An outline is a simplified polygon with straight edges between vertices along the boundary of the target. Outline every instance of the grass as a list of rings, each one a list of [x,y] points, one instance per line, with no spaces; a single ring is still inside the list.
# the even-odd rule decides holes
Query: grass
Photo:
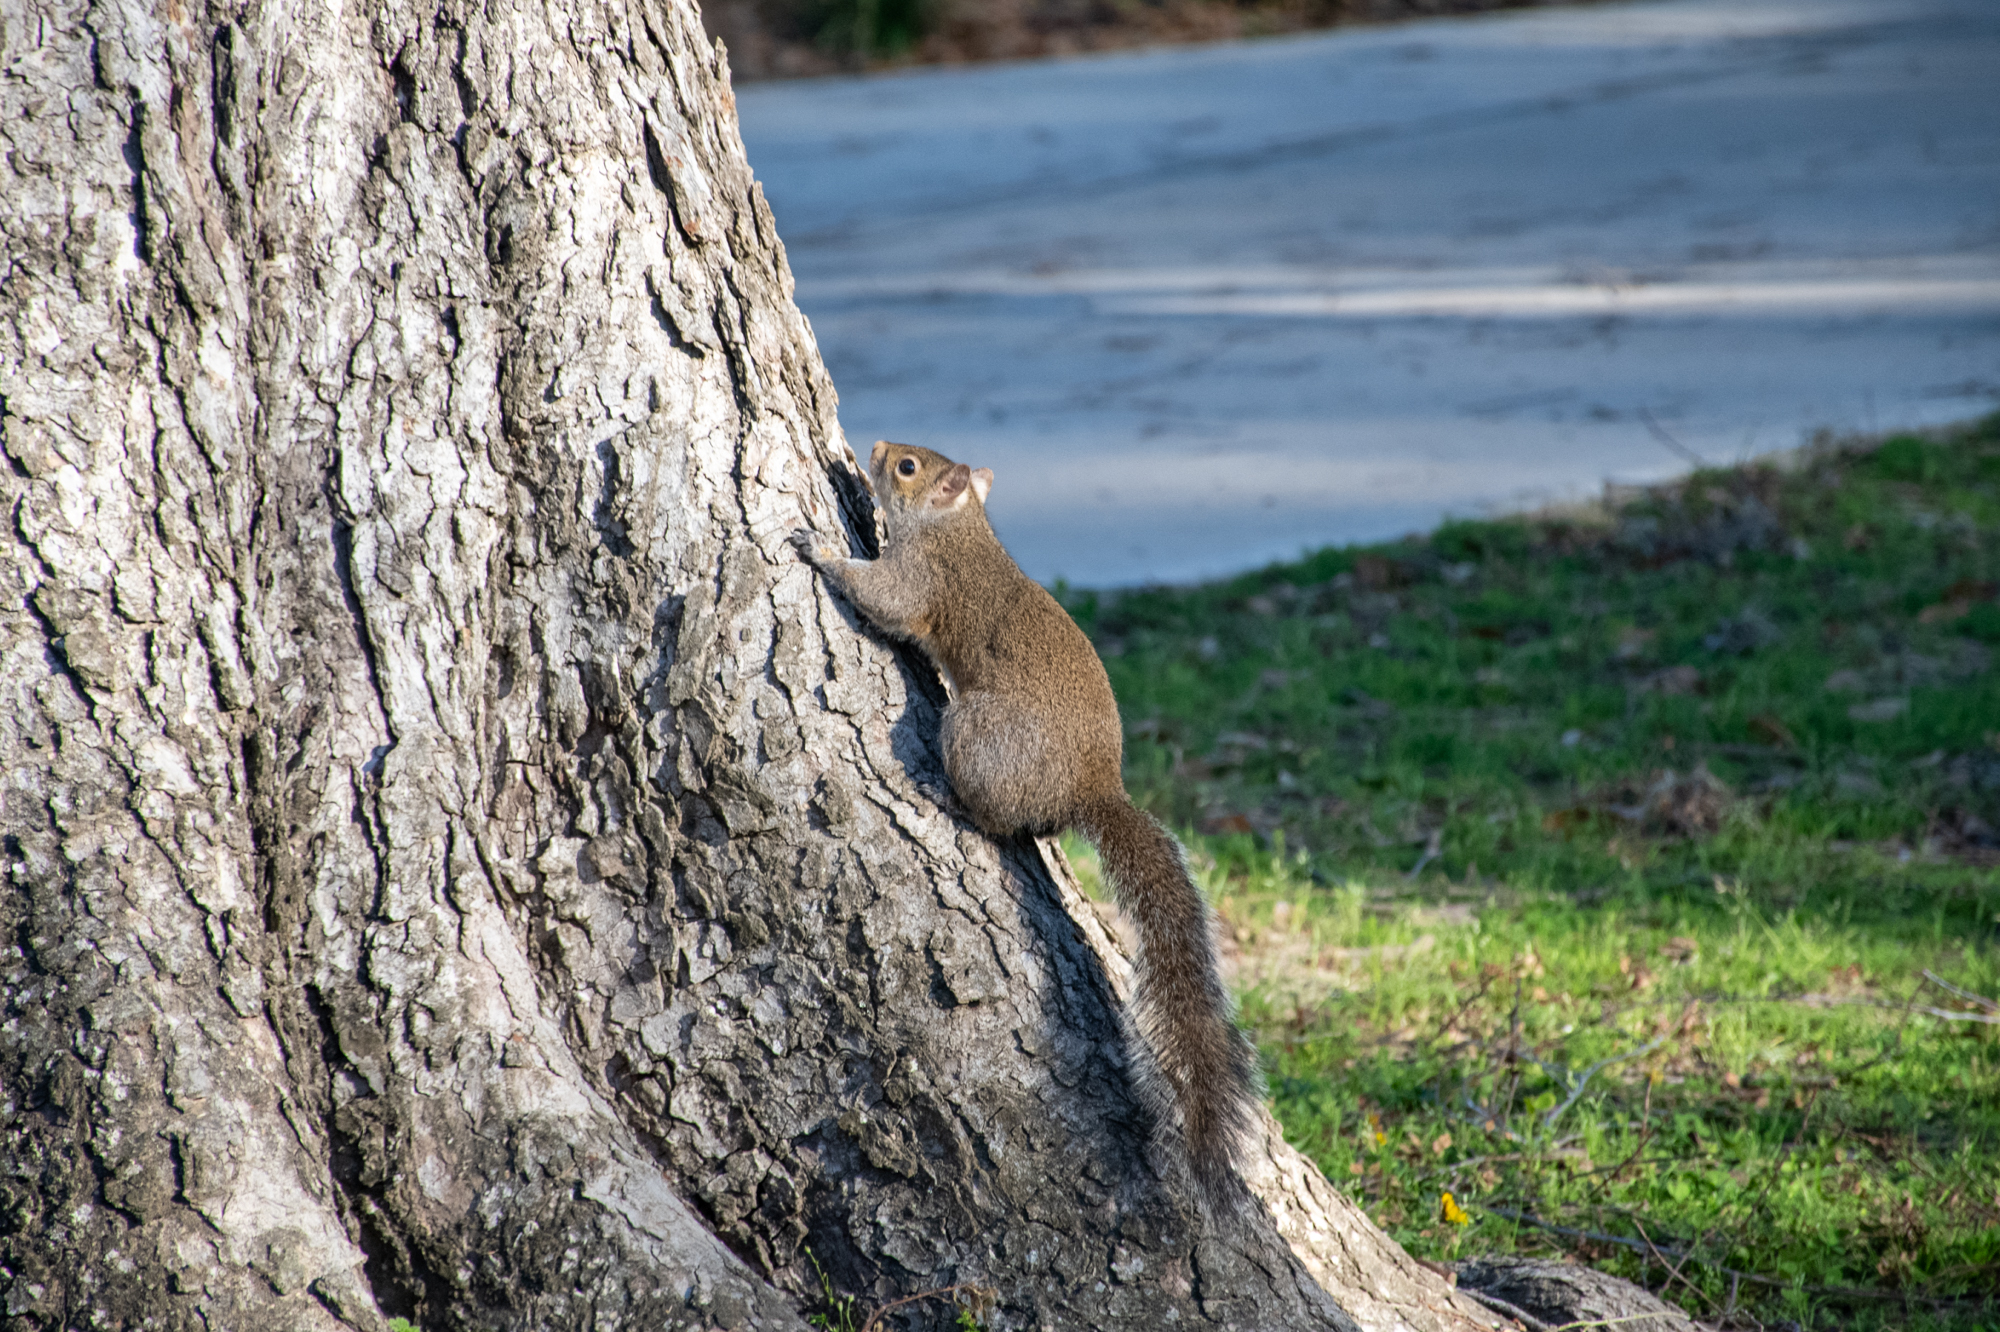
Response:
[[[1233,970],[1286,1134],[1418,1256],[1441,1260],[1488,1252],[1569,1253],[1643,1282],[1701,1319],[1736,1327],[2000,1329],[2000,1010],[1978,1002],[2000,987],[2000,416],[1953,432],[1814,447],[1782,462],[1700,473],[1672,486],[1614,493],[1585,510],[1447,527],[1391,546],[1336,549],[1203,588],[1062,594],[1103,654],[1127,720],[1127,784],[1148,807],[1183,829],[1224,919]]]

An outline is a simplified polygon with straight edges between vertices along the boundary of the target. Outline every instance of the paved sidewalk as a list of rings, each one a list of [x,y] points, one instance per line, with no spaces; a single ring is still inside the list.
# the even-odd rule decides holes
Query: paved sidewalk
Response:
[[[1131,55],[746,87],[738,95],[744,137],[773,207],[858,450],[880,435],[927,444],[996,471],[994,522],[1031,575],[1092,585],[1187,579],[1237,570],[1329,542],[1388,537],[1458,514],[1560,497],[1797,444],[1813,428],[1870,429],[1961,419],[2000,405],[2000,2],[1988,0],[1649,0]]]

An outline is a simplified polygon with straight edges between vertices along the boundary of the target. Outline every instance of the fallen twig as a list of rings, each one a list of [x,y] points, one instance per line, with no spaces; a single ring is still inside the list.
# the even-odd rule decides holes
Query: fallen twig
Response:
[[[1405,876],[1406,880],[1415,880],[1427,865],[1441,854],[1441,845],[1444,829],[1442,825],[1431,830],[1424,849],[1418,861]]]
[[[1498,1121],[1503,1124],[1510,1114],[1521,1079],[1521,1041],[1520,1010],[1524,977],[1517,974],[1514,999],[1509,1021],[1509,1044],[1506,1061],[1513,1067],[1505,1105]],[[1509,1133],[1510,1140],[1520,1140]]]
[[[1568,1098],[1544,1114],[1543,1128],[1552,1128],[1557,1119],[1579,1099],[1591,1078],[1605,1067],[1650,1053],[1666,1042],[1668,1036],[1661,1036],[1636,1049],[1600,1060],[1587,1068],[1576,1077]],[[1536,1061],[1545,1072],[1551,1072],[1549,1065]]]
[[[1509,1142],[1522,1143],[1528,1141],[1517,1133],[1501,1124],[1496,1117],[1468,1097],[1463,1101],[1471,1112],[1463,1121],[1474,1125]]]
[[[1678,1264],[1670,1263],[1651,1240],[1644,1227],[1635,1219],[1634,1224],[1650,1255],[1666,1270],[1671,1281],[1678,1281],[1705,1303],[1713,1303],[1708,1296],[1682,1275],[1682,1268],[1692,1259],[1692,1253],[1681,1255]]]
[[[1805,1293],[1863,1300],[1909,1302],[1945,1305],[1991,1301],[1991,1295],[1936,1296],[1904,1291],[1884,1291],[1859,1288],[1804,1284],[1736,1269],[1696,1257],[1689,1251],[1670,1246],[1652,1244],[1622,1236],[1555,1225],[1528,1213],[1468,1201],[1468,1207],[1554,1234],[1601,1243],[1613,1244],[1644,1253],[1650,1252],[1692,1259],[1700,1265],[1722,1274],[1774,1288],[1799,1290]]]
[[[1859,1006],[1926,1015],[1944,1020],[1972,1022],[2000,1026],[2000,1008],[1988,1013],[1947,1010],[1912,1002],[1904,1003],[1860,997],[1838,996],[1809,993],[1795,997],[1791,1000],[1812,1007],[1843,1006]]]
[[[1708,994],[1695,997],[1693,1001],[1712,1007],[1767,1004],[1802,1004],[1813,1007],[1832,1006],[1868,1006],[1898,1012],[1930,1015],[1950,1020],[1972,1021],[1982,1023],[2000,1023],[2000,1007],[1992,1015],[1934,1008],[1909,1002],[1870,999],[1865,997],[1805,993],[1750,996]],[[1638,999],[1604,1006],[1602,1016],[1605,1021],[1636,1011],[1678,1005],[1689,1001],[1685,997],[1674,996],[1655,999]],[[1969,992],[1964,996],[1969,1003],[1993,1003]]]
[[[1926,968],[1921,974],[1924,978],[1962,1000],[1976,1005],[1994,1014],[2000,1014],[2000,1002],[1985,997],[1946,980]]]
[[[1650,1142],[1653,1132],[1650,1121],[1651,1104],[1655,1079],[1648,1077],[1646,1084],[1640,1126],[1639,1140],[1627,1157],[1598,1180],[1593,1190],[1593,1199],[1601,1198],[1608,1185],[1617,1181],[1624,1171],[1639,1160]]]

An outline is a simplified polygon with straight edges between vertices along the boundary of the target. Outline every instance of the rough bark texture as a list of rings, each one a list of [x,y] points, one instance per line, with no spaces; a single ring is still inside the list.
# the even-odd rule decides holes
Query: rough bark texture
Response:
[[[1485,1258],[1457,1264],[1459,1285],[1531,1332],[1546,1332],[1558,1328],[1616,1327],[1623,1332],[1700,1332],[1700,1325],[1635,1284],[1576,1263],[1522,1258]]]
[[[827,382],[737,135],[725,69],[686,0],[207,5],[194,0],[10,0],[0,11],[0,476],[10,516],[0,580],[0,785],[7,887],[0,899],[0,1308],[8,1328],[371,1328],[402,1315],[429,1327],[800,1328],[825,1274],[863,1305],[963,1281],[994,1288],[993,1328],[1329,1327],[1465,1327],[1494,1320],[1404,1257],[1276,1138],[1258,1181],[1276,1216],[1204,1228],[1128,1088],[1116,957],[1064,874],[1027,842],[996,846],[937,807],[937,683],[858,629],[783,544],[792,527],[870,530]],[[936,1302],[907,1306],[906,1328],[949,1323]]]

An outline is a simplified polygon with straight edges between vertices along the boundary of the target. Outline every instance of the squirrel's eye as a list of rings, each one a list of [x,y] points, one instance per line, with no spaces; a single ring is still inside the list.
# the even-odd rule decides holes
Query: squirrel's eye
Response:
[[[915,475],[918,469],[917,462],[912,458],[906,457],[897,464],[897,470],[900,475],[906,477],[911,477]]]

